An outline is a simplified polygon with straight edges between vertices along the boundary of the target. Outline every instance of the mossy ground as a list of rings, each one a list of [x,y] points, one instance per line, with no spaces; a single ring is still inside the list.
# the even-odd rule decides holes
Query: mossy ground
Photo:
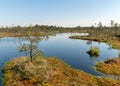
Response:
[[[96,65],[96,69],[101,72],[107,74],[113,75],[120,76],[120,58],[112,58],[114,59],[110,59],[102,62],[98,62]]]
[[[70,66],[66,64],[62,61],[56,58],[50,58],[52,57],[47,58],[39,57],[35,57],[33,58],[33,62],[31,63],[29,58],[27,57],[18,57],[20,58],[16,58],[7,63],[3,68],[3,74],[4,82],[5,86],[120,86],[120,82],[118,81],[107,78],[101,77],[97,77],[79,70],[71,68]]]

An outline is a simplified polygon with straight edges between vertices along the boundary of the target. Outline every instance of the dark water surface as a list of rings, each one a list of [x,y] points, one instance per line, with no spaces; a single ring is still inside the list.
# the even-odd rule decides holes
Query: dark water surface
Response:
[[[65,62],[71,66],[71,67],[79,69],[94,75],[101,76],[102,74],[98,72],[95,71],[94,68],[93,68],[96,62],[99,61],[108,59],[109,57],[113,57],[113,58],[118,56],[119,51],[115,49],[112,49],[109,45],[105,43],[95,42],[90,42],[87,40],[69,39],[69,35],[70,36],[75,34],[67,33],[62,33],[60,34],[56,34],[56,36],[50,36],[46,38],[42,38],[44,39],[40,41],[39,45],[39,49],[43,52],[45,56],[52,56],[57,57]],[[7,62],[13,58],[16,58],[20,56],[24,56],[28,54],[21,53],[20,54],[16,48],[19,44],[19,39],[14,37],[5,37],[0,39],[0,68]],[[92,46],[97,46],[100,50],[100,56],[98,57],[91,57],[86,53],[90,48]],[[0,77],[2,76],[2,72],[0,72]],[[1,80],[0,78],[0,83],[2,83]]]

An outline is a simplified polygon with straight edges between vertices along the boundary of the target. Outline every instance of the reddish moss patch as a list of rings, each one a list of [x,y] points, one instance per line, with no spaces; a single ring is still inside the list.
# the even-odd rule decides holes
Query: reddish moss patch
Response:
[[[116,86],[120,86],[120,82],[107,78],[99,78],[91,75],[82,71],[71,68],[66,64],[62,61],[56,58],[48,58],[36,57],[33,59],[33,63],[31,63],[29,58],[25,57],[20,57],[22,58],[17,58],[12,60],[6,64],[3,68],[3,74],[4,82],[5,86],[111,86],[115,85]]]

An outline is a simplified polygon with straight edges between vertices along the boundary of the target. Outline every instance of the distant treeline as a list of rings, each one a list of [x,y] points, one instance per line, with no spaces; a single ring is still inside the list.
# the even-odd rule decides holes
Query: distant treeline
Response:
[[[102,23],[100,22],[97,27],[93,26],[89,27],[79,27],[81,26],[75,27],[61,27],[53,26],[41,25],[37,25],[25,27],[22,27],[18,25],[19,26],[9,27],[1,27],[0,29],[0,33],[4,33],[2,32],[7,33],[23,33],[21,32],[27,31],[28,28],[32,28],[32,31],[36,33],[42,32],[46,33],[50,33],[65,32],[72,32],[70,33],[75,32],[85,32],[90,33],[94,35],[99,34],[97,33],[101,34],[99,33],[103,34],[107,34],[111,35],[109,34],[113,35],[114,33],[114,35],[119,34],[120,36],[120,27],[116,25],[118,24],[115,23],[114,25],[112,21],[111,20],[111,26],[110,27],[102,26]]]
[[[21,27],[19,24],[18,26],[10,27],[2,27],[0,28],[0,32],[11,32],[15,33],[16,32],[21,32],[25,31],[29,28],[32,28],[34,32],[40,32],[38,31],[45,32],[71,32],[78,31],[78,32],[82,30],[86,30],[85,31],[91,27],[87,28],[89,27],[78,27],[80,26],[76,27],[60,27],[54,26],[40,25],[31,26],[25,27]]]

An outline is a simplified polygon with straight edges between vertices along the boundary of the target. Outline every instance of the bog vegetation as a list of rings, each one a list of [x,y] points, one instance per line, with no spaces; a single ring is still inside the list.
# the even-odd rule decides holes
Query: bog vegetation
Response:
[[[98,57],[100,55],[100,51],[98,47],[91,47],[89,51],[86,52],[92,57]]]
[[[62,61],[56,58],[45,58],[38,56],[40,57],[37,57],[33,58],[33,62],[31,63],[28,57],[22,57],[14,59],[7,63],[3,68],[3,72],[4,82],[5,86],[119,86],[120,84],[120,82],[116,80],[108,79],[110,78],[98,77],[94,76],[89,74],[82,71],[71,68],[70,67],[70,66],[66,64]]]
[[[97,26],[86,27],[82,27],[78,26],[79,27],[70,27],[72,28],[65,27],[47,26],[39,25],[24,27],[19,26],[9,27],[1,27],[0,30],[0,37],[7,37],[5,36],[12,37],[20,37],[24,40],[30,42],[26,44],[24,43],[22,43],[18,48],[18,50],[22,52],[29,52],[30,58],[22,57],[24,58],[18,58],[11,61],[6,64],[3,68],[3,74],[4,82],[5,86],[37,86],[35,85],[42,86],[82,86],[80,85],[87,86],[120,86],[120,82],[116,80],[114,80],[107,78],[101,77],[101,78],[94,76],[93,76],[82,71],[71,68],[63,62],[55,58],[43,58],[43,56],[37,56],[39,52],[38,53],[37,44],[40,40],[39,36],[45,36],[52,35],[56,33],[68,32],[71,33],[77,32],[78,33],[88,33],[91,35],[87,36],[72,36],[69,38],[77,39],[90,40],[95,41],[106,42],[110,44],[114,48],[120,49],[120,26],[118,23],[114,23],[114,21],[111,21],[111,26],[108,27],[104,26],[103,25],[100,21]],[[120,61],[116,60],[113,60],[111,61],[100,63],[97,65],[96,66],[97,70],[108,74],[114,74],[112,73],[116,71],[110,72],[111,68],[113,71],[114,69],[110,67],[113,67],[114,64],[116,69],[115,70],[117,71],[119,67],[117,64],[119,64],[120,66]],[[95,55],[96,56],[100,55],[100,50],[96,47],[91,47],[91,48],[88,52],[89,54],[93,56]],[[35,55],[35,58],[32,57]],[[106,71],[106,69],[108,69],[107,72]]]
[[[96,69],[101,72],[107,74],[118,76],[120,76],[120,65],[119,67],[120,63],[120,58],[112,58],[114,59],[110,59],[100,62],[99,61],[96,65]]]

